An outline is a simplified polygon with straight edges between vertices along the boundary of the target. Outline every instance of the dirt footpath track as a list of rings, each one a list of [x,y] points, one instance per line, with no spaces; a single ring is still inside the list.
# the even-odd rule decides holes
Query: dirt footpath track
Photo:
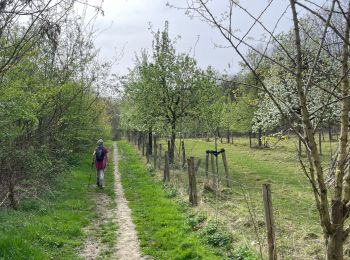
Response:
[[[150,259],[145,257],[141,257],[140,250],[139,242],[135,228],[131,218],[131,211],[128,205],[126,200],[121,182],[120,176],[118,168],[118,150],[116,144],[114,144],[114,154],[113,158],[114,162],[115,186],[114,184],[115,189],[117,208],[117,213],[118,233],[117,244],[116,248],[115,259],[125,260],[129,260]]]

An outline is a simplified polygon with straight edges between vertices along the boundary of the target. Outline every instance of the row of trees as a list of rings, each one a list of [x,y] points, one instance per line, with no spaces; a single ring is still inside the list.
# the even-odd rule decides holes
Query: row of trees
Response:
[[[305,1],[289,0],[273,28],[269,29],[262,18],[271,8],[272,1],[268,1],[265,8],[259,14],[255,14],[238,1],[228,0],[226,5],[221,5],[224,9],[214,8],[211,1],[192,0],[187,2],[186,13],[194,17],[199,17],[221,33],[223,38],[242,60],[241,71],[235,76],[223,78],[211,69],[203,71],[197,67],[195,60],[184,54],[177,54],[168,35],[168,28],[155,34],[152,56],[143,53],[124,81],[125,91],[122,108],[122,121],[124,129],[161,133],[171,137],[170,157],[173,154],[176,131],[196,133],[218,132],[218,128],[225,130],[253,131],[257,132],[290,129],[297,135],[305,147],[307,159],[300,158],[301,167],[312,189],[325,240],[327,259],[343,259],[343,243],[348,239],[350,227],[346,225],[350,209],[350,187],[348,135],[349,121],[349,63],[350,1],[332,0],[321,6],[315,1]],[[330,125],[336,125],[340,130],[339,147],[332,165],[334,183],[328,187],[325,180],[326,172],[322,166],[319,148],[316,143],[316,134],[319,129]],[[233,14],[238,11],[246,15],[252,22],[246,33],[241,33],[235,26]],[[284,33],[276,33],[275,29],[282,18],[288,14],[291,18],[291,30]],[[251,44],[249,34],[257,29],[266,35],[261,45]]]
[[[108,118],[106,111],[106,104],[100,96],[101,84],[109,72],[109,63],[100,64],[97,60],[97,52],[93,44],[93,35],[90,28],[86,25],[90,21],[84,21],[84,14],[75,13],[77,3],[73,0],[60,1],[38,0],[26,1],[18,0],[16,1],[1,1],[0,6],[0,147],[0,203],[16,208],[18,201],[17,195],[27,195],[29,191],[38,192],[46,188],[47,182],[57,174],[65,170],[76,153],[90,146],[92,141],[109,133]]]

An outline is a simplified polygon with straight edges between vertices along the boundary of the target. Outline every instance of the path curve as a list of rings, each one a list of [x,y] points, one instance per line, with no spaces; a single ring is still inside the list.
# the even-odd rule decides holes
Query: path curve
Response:
[[[132,221],[131,216],[131,211],[126,200],[121,182],[120,174],[118,168],[118,151],[117,146],[114,142],[113,148],[114,147],[113,157],[114,165],[114,170],[115,180],[114,187],[116,196],[117,210],[118,235],[116,249],[115,258],[122,260],[132,260],[147,259],[142,257],[141,258],[139,241],[136,233],[135,226]]]

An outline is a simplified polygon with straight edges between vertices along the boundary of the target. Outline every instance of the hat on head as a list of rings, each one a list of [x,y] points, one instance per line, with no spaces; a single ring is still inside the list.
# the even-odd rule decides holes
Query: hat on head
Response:
[[[99,145],[103,144],[103,140],[101,139],[100,138],[97,142],[97,145]]]

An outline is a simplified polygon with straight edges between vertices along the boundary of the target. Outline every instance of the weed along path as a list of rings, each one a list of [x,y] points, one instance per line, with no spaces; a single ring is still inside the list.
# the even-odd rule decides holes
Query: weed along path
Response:
[[[114,167],[115,185],[114,183],[116,197],[117,209],[117,221],[119,229],[118,230],[117,247],[116,245],[115,259],[126,260],[131,260],[146,259],[142,257],[141,258],[139,241],[136,233],[135,226],[132,221],[131,216],[131,211],[129,207],[126,199],[124,193],[118,168],[118,151],[117,146],[115,143],[113,146],[114,151],[113,156]]]

